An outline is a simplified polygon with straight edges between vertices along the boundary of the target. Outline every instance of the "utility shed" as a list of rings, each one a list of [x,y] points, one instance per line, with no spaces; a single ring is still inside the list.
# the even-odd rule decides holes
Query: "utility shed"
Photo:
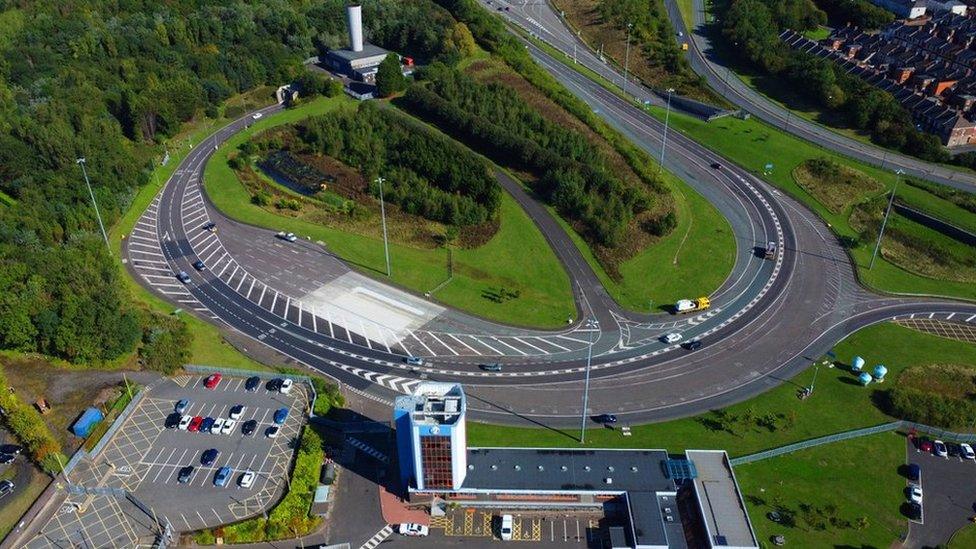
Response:
[[[699,509],[708,538],[708,547],[713,548],[744,549],[758,549],[759,545],[747,513],[726,452],[718,450],[687,450],[686,455],[694,464],[697,470],[697,477],[693,480]]]
[[[105,418],[101,411],[93,407],[88,407],[74,423],[71,428],[72,433],[80,437],[87,437],[95,426]]]

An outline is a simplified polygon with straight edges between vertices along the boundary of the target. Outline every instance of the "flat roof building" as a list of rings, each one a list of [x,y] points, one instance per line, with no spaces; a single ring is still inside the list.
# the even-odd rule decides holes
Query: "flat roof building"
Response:
[[[349,36],[349,46],[345,48],[332,50],[327,53],[324,61],[326,65],[335,71],[364,82],[371,82],[375,80],[376,69],[389,53],[388,51],[375,45],[364,42],[361,11],[361,5],[350,5],[346,7]]]

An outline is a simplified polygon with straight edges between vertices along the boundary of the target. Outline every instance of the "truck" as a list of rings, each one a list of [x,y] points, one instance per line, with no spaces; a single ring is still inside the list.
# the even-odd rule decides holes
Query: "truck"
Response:
[[[686,299],[677,301],[674,307],[674,314],[680,314],[701,311],[710,308],[710,301],[708,297],[701,297],[694,300]]]

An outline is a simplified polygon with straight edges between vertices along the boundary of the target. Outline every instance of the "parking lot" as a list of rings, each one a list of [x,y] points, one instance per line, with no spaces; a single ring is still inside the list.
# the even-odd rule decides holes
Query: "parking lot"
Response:
[[[930,452],[922,451],[908,439],[907,446],[908,462],[920,465],[923,493],[923,520],[910,522],[910,533],[904,545],[906,548],[919,547],[932,547],[947,542],[949,538],[956,530],[969,524],[971,517],[976,516],[976,461],[965,459],[958,455],[939,457]]]
[[[266,377],[254,392],[245,391],[245,377],[225,377],[212,390],[203,387],[205,376],[187,375],[165,381],[152,388],[119,427],[95,461],[81,463],[71,474],[71,481],[84,486],[120,489],[130,493],[164,524],[168,520],[175,531],[189,531],[237,521],[260,513],[277,500],[286,486],[288,466],[309,405],[309,399],[305,385],[296,383],[288,395],[268,388]],[[242,403],[245,408],[230,434],[212,434],[164,427],[167,419],[180,399],[188,399],[185,415],[227,419],[231,407]],[[107,505],[117,505],[111,498],[88,498],[78,516],[61,516],[47,526],[58,530],[59,525],[86,522],[84,514],[97,519],[101,500]],[[266,429],[274,424],[275,411],[287,408],[288,414],[275,438],[265,436]],[[231,472],[226,486],[216,486],[214,477],[222,467],[229,467]],[[255,472],[254,483],[248,488],[239,487],[240,476],[247,471]],[[214,462],[208,465],[201,464],[201,456],[211,448],[220,452]],[[242,435],[241,425],[252,419],[258,424],[252,436]],[[179,482],[180,469],[194,467],[186,482]],[[46,532],[47,539],[67,539],[66,532]],[[103,521],[98,519],[97,529]]]

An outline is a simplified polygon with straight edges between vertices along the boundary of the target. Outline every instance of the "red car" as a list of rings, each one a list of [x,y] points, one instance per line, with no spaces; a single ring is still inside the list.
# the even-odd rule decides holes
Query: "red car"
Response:
[[[195,432],[199,431],[200,426],[204,418],[200,416],[195,416],[191,421],[187,428],[187,430],[191,432]]]
[[[919,440],[919,449],[924,452],[932,452],[934,446],[931,440],[925,439]]]
[[[222,378],[222,375],[219,373],[214,373],[207,377],[204,384],[207,389],[214,389],[218,385]]]

